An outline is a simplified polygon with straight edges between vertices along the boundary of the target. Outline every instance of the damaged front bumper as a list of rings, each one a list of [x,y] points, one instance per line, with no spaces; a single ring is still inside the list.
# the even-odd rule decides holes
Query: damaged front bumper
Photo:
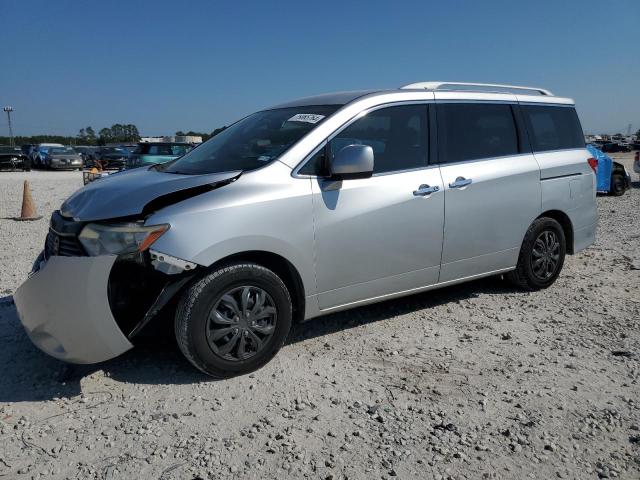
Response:
[[[101,362],[115,357],[131,349],[133,345],[119,327],[113,315],[109,304],[108,293],[109,276],[118,257],[112,256],[82,257],[53,256],[40,264],[40,269],[34,273],[19,287],[14,296],[19,318],[32,342],[40,349],[53,357],[72,363],[84,364]]]

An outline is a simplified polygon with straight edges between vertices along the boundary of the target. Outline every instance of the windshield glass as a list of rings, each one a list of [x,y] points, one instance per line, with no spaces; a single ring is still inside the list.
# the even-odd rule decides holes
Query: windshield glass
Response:
[[[277,158],[296,142],[338,109],[339,105],[290,107],[264,111],[255,113],[234,124],[181,158],[164,166],[162,170],[171,173],[202,174],[238,170],[251,170],[261,167]]]
[[[53,154],[57,154],[72,155],[77,153],[73,148],[67,147],[50,147],[49,149],[49,153]]]

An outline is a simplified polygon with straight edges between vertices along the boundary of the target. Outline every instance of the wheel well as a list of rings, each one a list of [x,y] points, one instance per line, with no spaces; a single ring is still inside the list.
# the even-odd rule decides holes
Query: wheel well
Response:
[[[304,288],[301,277],[295,267],[285,258],[275,253],[263,251],[248,251],[229,256],[219,260],[209,267],[208,270],[218,267],[223,264],[242,262],[250,262],[258,264],[269,269],[278,275],[285,284],[290,293],[293,306],[293,319],[295,323],[304,319],[305,307],[305,295]]]
[[[544,212],[538,218],[546,217],[551,218],[555,220],[562,226],[566,241],[567,253],[572,254],[574,253],[574,242],[573,227],[570,219],[564,212],[557,210],[552,210]]]

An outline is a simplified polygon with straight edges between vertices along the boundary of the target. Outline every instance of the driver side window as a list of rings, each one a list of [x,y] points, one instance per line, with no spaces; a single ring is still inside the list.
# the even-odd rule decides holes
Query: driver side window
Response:
[[[332,159],[343,148],[349,145],[367,145],[372,147],[374,154],[374,168],[373,173],[385,173],[426,167],[428,162],[428,125],[427,104],[413,104],[382,108],[368,113],[344,129],[330,141],[327,148],[322,149],[311,158],[299,172],[300,174],[324,176],[329,173],[324,171],[327,164],[325,156],[329,155]]]

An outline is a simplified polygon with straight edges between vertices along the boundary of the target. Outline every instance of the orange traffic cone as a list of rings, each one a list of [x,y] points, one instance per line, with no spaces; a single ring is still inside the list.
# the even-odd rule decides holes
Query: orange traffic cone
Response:
[[[25,179],[23,189],[23,199],[21,213],[20,217],[15,217],[14,220],[23,221],[28,221],[37,220],[43,217],[42,216],[38,216],[36,210],[31,194],[29,187],[28,181]]]

